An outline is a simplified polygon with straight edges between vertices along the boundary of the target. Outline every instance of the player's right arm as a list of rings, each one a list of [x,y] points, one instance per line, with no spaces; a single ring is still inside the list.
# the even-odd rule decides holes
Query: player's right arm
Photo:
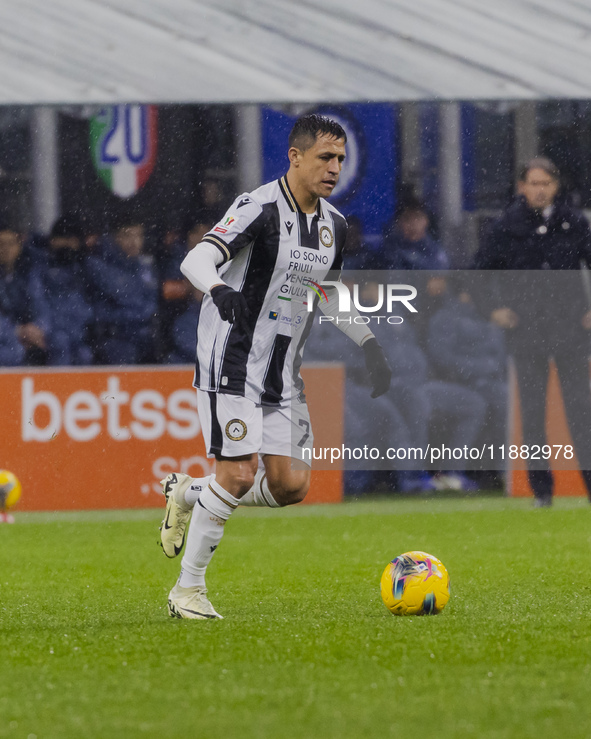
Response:
[[[218,273],[218,269],[224,262],[222,255],[216,246],[208,242],[202,241],[189,252],[181,264],[180,269],[184,276],[198,289],[207,294],[211,294],[211,290],[216,286],[224,285]]]
[[[245,297],[222,281],[217,270],[223,263],[223,257],[215,246],[207,242],[200,242],[187,256],[182,263],[180,269],[184,276],[197,288],[203,292],[210,295],[215,304],[222,319],[232,324],[241,324],[248,318],[249,310]]]
[[[211,297],[219,311],[221,319],[234,323],[242,323],[248,316],[249,312],[245,297],[238,291],[226,284],[221,278],[218,272],[219,268],[235,257],[240,250],[250,245],[256,239],[263,225],[263,208],[248,194],[244,194],[236,200],[218,224],[204,236],[203,240],[187,254],[180,267],[182,273],[194,286]]]

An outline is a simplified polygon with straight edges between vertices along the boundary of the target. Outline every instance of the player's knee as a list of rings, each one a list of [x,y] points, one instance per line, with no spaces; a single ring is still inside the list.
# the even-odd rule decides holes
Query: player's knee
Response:
[[[241,469],[234,474],[233,483],[236,497],[240,497],[250,490],[254,484],[255,475],[246,469]]]
[[[303,501],[309,489],[309,476],[298,476],[288,480],[269,480],[269,489],[275,500],[282,507],[299,503]]]
[[[253,487],[257,467],[257,463],[256,459],[246,458],[234,459],[218,458],[216,473],[216,480],[229,493],[237,497],[241,497]]]

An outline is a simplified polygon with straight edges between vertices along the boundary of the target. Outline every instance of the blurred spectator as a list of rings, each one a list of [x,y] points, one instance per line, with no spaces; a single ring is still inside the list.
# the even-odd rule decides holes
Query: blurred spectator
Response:
[[[344,251],[344,269],[349,270],[380,269],[380,255],[367,244],[365,243],[362,222],[357,216],[347,216],[348,227]]]
[[[101,238],[103,232],[103,228],[98,217],[91,210],[81,212],[79,216],[81,232],[82,232],[82,250],[85,255],[97,255],[100,248]]]
[[[406,424],[391,395],[386,394],[369,401],[371,390],[365,365],[364,354],[340,331],[326,321],[319,325],[314,325],[306,349],[306,357],[308,361],[319,361],[342,362],[346,368],[345,417],[345,445],[351,447],[364,446],[380,448],[410,445],[411,437]],[[382,474],[371,469],[353,469],[345,471],[345,489],[348,494],[361,494],[375,491]],[[363,463],[356,463],[361,468]]]
[[[103,239],[100,250],[100,256],[90,256],[87,261],[87,274],[92,307],[95,315],[94,334],[95,359],[103,364],[129,364],[154,362],[154,332],[157,307],[158,284],[151,258],[143,254],[144,242],[144,226],[133,218],[121,218],[111,236]]]
[[[199,318],[203,293],[191,286],[188,302],[185,309],[174,321],[170,330],[170,344],[171,348],[167,358],[168,363],[194,363],[196,355],[196,340],[197,326]]]
[[[212,218],[213,224],[222,218],[226,210],[226,204],[227,198],[222,181],[218,178],[214,177],[207,177],[201,184],[201,201],[200,205],[203,211],[208,213],[208,219]]]
[[[506,354],[504,337],[501,329],[485,320],[478,312],[469,294],[463,291],[458,297],[448,290],[444,303],[429,321],[427,348],[432,365],[439,379],[457,383],[476,391],[487,403],[485,426],[486,436],[483,443],[498,445],[505,442],[507,392],[506,381]]]
[[[16,326],[16,335],[24,351],[23,364],[42,365],[47,362],[47,338],[50,332],[50,313],[42,281],[35,249],[29,246],[24,248],[21,234],[9,224],[0,224],[0,312]]]
[[[435,241],[429,233],[430,217],[424,205],[419,200],[411,199],[403,206],[397,215],[393,223],[385,232],[379,269],[416,270],[434,270],[449,269],[450,265],[449,257],[443,247]]]
[[[394,397],[411,432],[413,445],[425,449],[429,441],[435,445],[456,448],[473,445],[483,426],[487,404],[477,392],[456,382],[433,379],[430,365],[427,356],[418,343],[414,329],[407,323],[396,325],[381,322],[373,330],[384,349],[393,371],[393,379],[389,394]],[[406,490],[439,488],[437,480],[431,480],[424,473],[417,475],[402,474],[401,487]],[[465,476],[461,468],[454,472],[457,487],[467,490],[477,487]]]
[[[161,355],[165,357],[176,351],[175,342],[171,334],[176,319],[181,317],[190,308],[194,308],[193,288],[180,271],[180,265],[189,251],[201,241],[203,237],[215,224],[210,211],[202,211],[186,221],[181,233],[181,238],[166,246],[160,252],[160,306],[159,310]],[[193,355],[190,361],[195,360]]]
[[[428,323],[426,343],[434,373],[439,379],[454,382],[477,392],[486,404],[486,413],[482,430],[476,446],[493,444],[496,448],[506,442],[507,393],[506,371],[507,359],[503,333],[498,327],[486,321],[478,312],[470,295],[463,290],[456,296],[445,284],[445,290],[437,299],[438,309],[432,313]],[[502,470],[488,470],[485,463],[482,469],[472,477],[488,487],[501,487],[503,483]]]
[[[84,290],[83,243],[84,236],[80,222],[73,215],[65,215],[55,222],[48,241],[48,249],[41,274],[42,281],[51,316],[51,330],[47,338],[48,363],[52,365],[78,365],[91,364],[93,360],[92,351],[88,343],[87,331],[93,316]]]
[[[418,291],[417,299],[413,302],[418,311],[413,322],[420,346],[426,346],[430,319],[445,304],[450,276],[449,273],[426,271],[412,276],[412,284]]]
[[[391,387],[386,394],[369,403],[370,384],[362,353],[353,351],[343,334],[327,322],[314,326],[307,347],[307,359],[343,362],[346,366],[345,444],[350,447],[405,448],[426,448],[435,429],[440,433],[439,442],[451,447],[472,446],[482,428],[487,405],[478,393],[457,383],[430,379],[428,358],[419,345],[413,327],[407,322],[397,325],[383,321],[371,323],[372,330],[383,347],[393,372]],[[392,461],[392,470],[397,469],[395,487],[403,492],[435,490],[436,483],[430,474],[420,468],[420,464]],[[375,489],[376,481],[384,474],[358,470],[346,474],[347,491],[356,493]],[[375,283],[369,283],[361,289],[362,303],[376,304]],[[472,482],[459,470],[454,473],[462,488],[473,488]]]
[[[188,252],[201,241],[203,237],[215,224],[210,212],[203,211],[187,221],[183,229],[181,238],[169,245],[162,260],[161,274],[162,286],[162,297],[165,302],[172,303],[186,300],[191,292],[191,285],[182,275],[180,271],[180,265]],[[183,304],[181,308],[187,307]]]
[[[17,326],[8,315],[4,314],[0,305],[0,366],[18,366],[22,364],[25,356],[25,350],[17,336]]]

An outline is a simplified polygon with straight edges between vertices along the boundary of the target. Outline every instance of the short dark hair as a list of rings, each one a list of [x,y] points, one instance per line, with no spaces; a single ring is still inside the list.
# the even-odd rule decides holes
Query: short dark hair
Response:
[[[203,208],[184,219],[181,227],[183,235],[187,236],[191,231],[200,226],[204,226],[209,229],[213,227],[219,219],[217,213],[211,209]]]
[[[559,181],[560,177],[560,173],[556,165],[548,157],[539,156],[531,159],[521,167],[519,174],[519,181],[524,182],[526,181],[528,173],[534,169],[541,169],[554,179]]]
[[[4,232],[9,231],[20,235],[21,232],[19,228],[17,228],[15,223],[7,216],[3,214],[0,214],[0,232]]]
[[[429,219],[429,212],[424,203],[419,199],[415,197],[411,197],[402,201],[396,212],[395,220],[398,221],[411,214],[425,214]]]
[[[129,228],[140,226],[144,226],[142,218],[134,212],[120,212],[114,216],[111,222],[111,232],[117,232]]]
[[[82,240],[84,236],[82,225],[76,215],[72,214],[65,214],[56,220],[52,227],[50,234],[50,238],[69,237],[74,237]]]
[[[313,146],[318,136],[324,135],[328,135],[337,139],[343,139],[346,144],[347,140],[346,132],[338,122],[326,116],[315,114],[308,114],[297,119],[289,135],[288,142],[290,148],[295,147],[303,151],[305,151]]]

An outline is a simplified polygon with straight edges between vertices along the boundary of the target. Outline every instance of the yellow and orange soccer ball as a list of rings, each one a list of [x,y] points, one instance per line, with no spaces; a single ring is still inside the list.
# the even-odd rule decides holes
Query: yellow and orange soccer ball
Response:
[[[419,551],[411,551],[398,556],[386,566],[381,579],[381,593],[384,604],[393,615],[426,615],[437,614],[444,608],[450,597],[450,580],[448,572],[440,560],[429,554]]]
[[[17,477],[11,472],[4,469],[0,469],[0,513],[7,511],[15,506],[20,498],[22,493],[22,489],[21,484]]]

